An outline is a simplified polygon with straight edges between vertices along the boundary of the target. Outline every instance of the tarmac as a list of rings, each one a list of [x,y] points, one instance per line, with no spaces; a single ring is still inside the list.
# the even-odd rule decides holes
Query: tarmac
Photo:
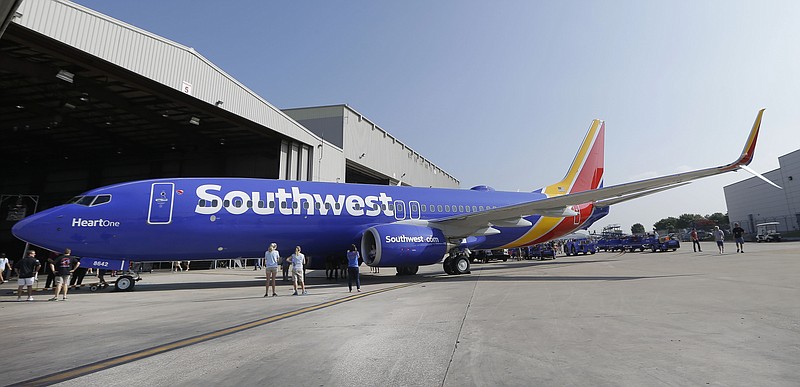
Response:
[[[297,385],[304,386],[567,386],[688,386],[797,386],[800,378],[800,242],[745,245],[746,253],[736,253],[732,243],[726,243],[726,254],[719,254],[713,242],[703,242],[703,253],[694,253],[687,242],[677,252],[603,253],[544,261],[516,261],[473,264],[471,275],[445,276],[440,264],[421,268],[417,276],[396,276],[394,269],[382,268],[379,275],[361,266],[362,292],[348,292],[346,281],[335,282],[324,279],[324,271],[309,271],[307,296],[291,296],[291,286],[279,280],[278,297],[264,298],[264,273],[247,268],[145,273],[133,292],[71,290],[67,301],[48,302],[51,293],[36,293],[34,302],[16,302],[16,280],[0,286],[0,332],[4,339],[0,385],[127,386]]]

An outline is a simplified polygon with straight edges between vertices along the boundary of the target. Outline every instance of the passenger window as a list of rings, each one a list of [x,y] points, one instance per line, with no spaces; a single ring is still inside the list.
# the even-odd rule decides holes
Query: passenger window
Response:
[[[443,206],[441,205],[437,205],[437,212],[443,212]]]
[[[338,211],[341,207],[340,202],[339,204],[338,201],[335,205],[335,207]]]
[[[216,200],[212,200],[211,203],[212,203],[211,207],[217,207],[219,202],[215,199]]]
[[[292,208],[295,209],[297,209],[299,207],[299,203],[297,202],[293,202],[292,204]]]
[[[230,205],[230,200],[224,200],[223,203],[223,207],[229,207]]]
[[[471,210],[470,206],[465,206],[465,209],[467,213],[471,212]]]
[[[394,210],[394,205],[393,203],[389,203],[388,205],[388,209],[390,210]]]
[[[459,205],[458,208],[459,208],[458,211],[460,212],[464,212],[464,207],[463,205]]]
[[[427,206],[424,204],[422,204],[421,207],[422,212],[427,212]]]
[[[260,208],[264,208],[264,202],[263,200],[259,200],[257,205],[259,209]]]
[[[270,201],[269,200],[268,205],[270,209],[274,209],[275,207],[275,203],[274,201]]]
[[[325,207],[328,211],[329,210],[332,208],[330,203],[325,203]]]
[[[284,209],[288,208],[287,207],[287,202],[283,201],[280,203],[280,207]]]
[[[317,202],[315,203],[315,207],[317,210],[321,209],[321,203]]]
[[[444,208],[445,212],[450,212],[450,205],[445,205]]]
[[[250,200],[247,201],[247,206],[248,208],[252,208],[253,206],[253,202]]]
[[[242,200],[236,199],[238,200],[234,200],[233,205],[234,207],[239,208],[241,207],[243,203]]]
[[[310,204],[308,202],[304,202],[303,206],[306,210],[310,208]]]
[[[478,207],[479,211],[483,211],[484,209],[484,205],[483,207],[482,205]]]
[[[471,207],[473,212],[477,212],[478,211],[476,206],[472,205],[474,206]]]
[[[354,208],[356,210],[360,210],[361,208],[360,204],[359,203],[355,203]]]
[[[199,207],[205,207],[206,205],[206,201],[203,199],[199,199],[198,204]]]

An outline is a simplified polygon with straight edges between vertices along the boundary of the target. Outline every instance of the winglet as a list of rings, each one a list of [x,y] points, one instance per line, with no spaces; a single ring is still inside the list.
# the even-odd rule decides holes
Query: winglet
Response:
[[[756,143],[762,120],[762,117],[765,109],[763,108],[759,110],[759,111],[739,159],[731,164],[721,167],[721,169],[726,171],[738,169],[742,166],[749,165],[754,156]]]

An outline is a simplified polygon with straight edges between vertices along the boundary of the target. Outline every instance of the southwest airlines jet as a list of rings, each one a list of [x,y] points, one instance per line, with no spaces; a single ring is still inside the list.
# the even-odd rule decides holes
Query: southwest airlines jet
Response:
[[[603,187],[605,122],[598,120],[593,121],[564,179],[533,192],[497,192],[487,187],[476,187],[470,190],[236,178],[186,178],[158,179],[123,183],[90,190],[64,204],[27,217],[14,226],[12,232],[19,239],[57,252],[69,247],[76,256],[91,258],[90,267],[123,267],[125,261],[209,260],[262,256],[270,241],[286,248],[300,245],[311,260],[310,268],[319,267],[327,256],[342,256],[351,244],[357,244],[367,266],[396,267],[400,274],[416,274],[419,266],[443,262],[444,271],[451,275],[469,273],[470,261],[464,253],[468,249],[491,249],[527,246],[555,239],[590,225],[607,214],[611,205],[683,185],[693,180],[741,169],[751,162],[764,109],[758,113],[740,158],[730,164],[612,186]],[[129,291],[131,283],[121,286]]]

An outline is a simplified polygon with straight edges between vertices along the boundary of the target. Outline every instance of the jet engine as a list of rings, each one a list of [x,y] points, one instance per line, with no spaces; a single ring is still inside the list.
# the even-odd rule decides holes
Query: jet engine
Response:
[[[385,224],[371,227],[364,232],[361,243],[361,254],[365,262],[370,266],[393,267],[417,267],[421,265],[429,265],[439,262],[449,250],[446,238],[441,230],[420,226],[400,224]]]

